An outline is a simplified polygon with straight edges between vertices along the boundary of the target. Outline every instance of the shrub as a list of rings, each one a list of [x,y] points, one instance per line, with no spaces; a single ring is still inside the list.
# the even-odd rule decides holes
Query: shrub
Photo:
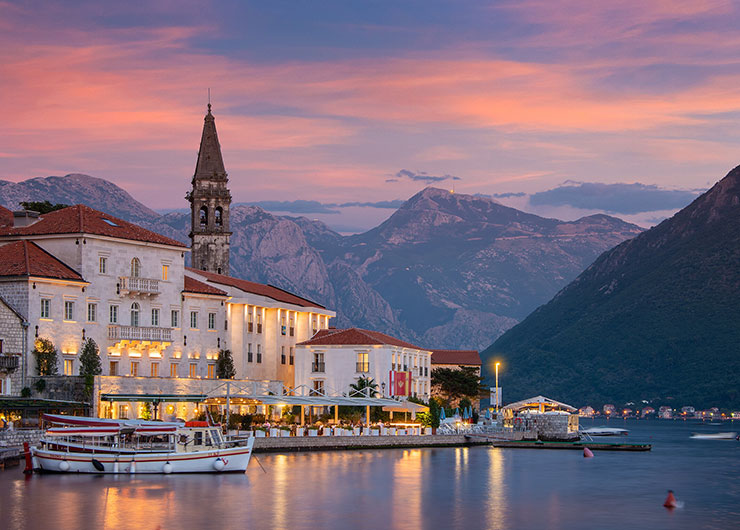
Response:
[[[57,351],[51,340],[44,338],[37,338],[34,344],[34,349],[32,353],[35,355],[37,371],[39,376],[58,375],[57,360]]]

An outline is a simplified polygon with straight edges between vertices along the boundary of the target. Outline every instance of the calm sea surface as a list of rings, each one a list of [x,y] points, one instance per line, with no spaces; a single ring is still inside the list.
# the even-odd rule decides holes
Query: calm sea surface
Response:
[[[245,475],[93,476],[50,475],[25,477],[18,467],[0,473],[0,529],[65,529],[104,528],[112,529],[309,528],[412,528],[601,529],[740,528],[740,441],[689,440],[690,432],[740,431],[740,422],[711,426],[693,422],[651,421],[612,421],[609,425],[631,429],[629,440],[653,442],[652,453],[597,452],[594,459],[584,459],[579,451],[496,449],[487,447],[256,455],[266,472],[253,459]],[[673,489],[684,507],[670,512],[661,507],[668,489]],[[605,425],[604,421],[595,420],[592,425]]]

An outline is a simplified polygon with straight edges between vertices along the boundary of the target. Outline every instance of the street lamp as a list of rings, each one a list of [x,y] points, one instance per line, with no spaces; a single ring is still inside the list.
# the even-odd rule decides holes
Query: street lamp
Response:
[[[385,390],[386,384],[387,383],[383,382],[381,383],[382,395],[384,398],[385,396]]]
[[[499,368],[500,362],[496,362],[495,365],[495,389],[496,395],[496,412],[498,418],[499,408],[499,391],[498,378]]]

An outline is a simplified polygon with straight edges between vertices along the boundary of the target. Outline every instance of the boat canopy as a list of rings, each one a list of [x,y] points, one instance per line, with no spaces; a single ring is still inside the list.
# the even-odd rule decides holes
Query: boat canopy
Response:
[[[42,419],[51,423],[62,425],[71,425],[89,427],[112,427],[110,428],[132,427],[136,429],[145,427],[156,430],[160,430],[165,428],[169,431],[173,431],[178,427],[184,425],[180,422],[166,422],[146,420],[113,419],[97,418],[50,414],[43,414]]]

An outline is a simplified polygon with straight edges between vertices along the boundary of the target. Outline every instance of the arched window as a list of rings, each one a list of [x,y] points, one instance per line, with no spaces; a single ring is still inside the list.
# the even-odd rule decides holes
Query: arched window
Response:
[[[141,270],[141,266],[140,261],[138,258],[133,258],[131,262],[131,277],[137,278],[140,277]]]
[[[139,325],[139,318],[140,308],[138,303],[134,302],[131,307],[131,326],[136,327],[140,326]]]
[[[222,217],[223,211],[221,207],[217,207],[215,210],[214,217],[214,221],[217,226],[221,226],[223,225],[223,221]]]
[[[205,205],[200,208],[199,213],[199,222],[201,227],[203,227],[207,226],[208,222],[208,209]]]

